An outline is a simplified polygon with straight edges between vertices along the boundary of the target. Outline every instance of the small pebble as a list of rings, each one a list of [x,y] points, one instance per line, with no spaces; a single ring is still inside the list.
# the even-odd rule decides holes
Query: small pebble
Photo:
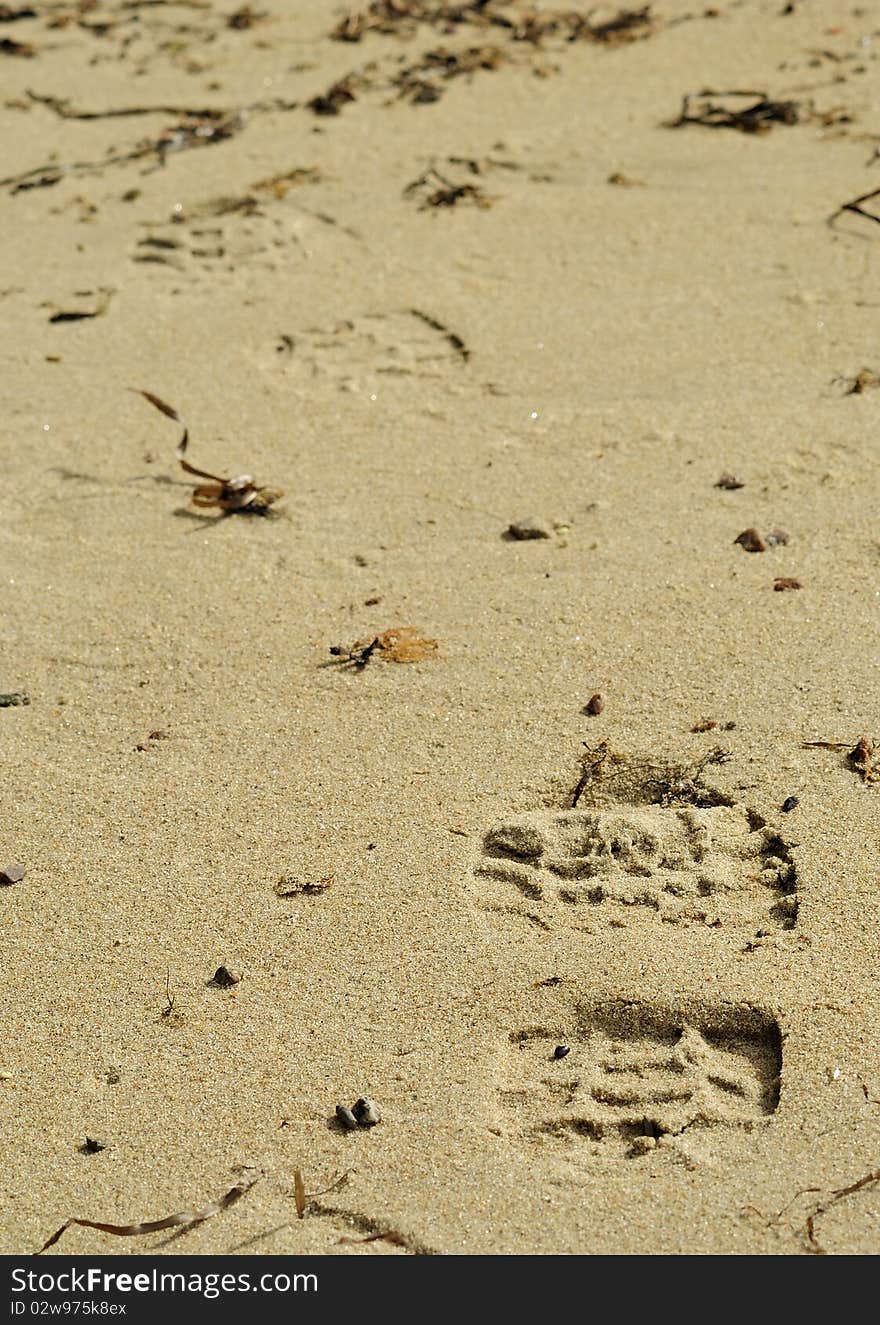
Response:
[[[765,551],[768,545],[756,528],[750,527],[742,532],[734,541],[748,552],[756,553]]]
[[[601,714],[605,706],[605,702],[603,696],[599,693],[594,693],[586,705],[584,711],[587,715],[594,716]]]
[[[377,1104],[371,1099],[362,1097],[357,1100],[353,1106],[351,1111],[358,1125],[366,1128],[374,1126],[381,1121],[381,1113]]]
[[[93,1154],[98,1153],[108,1148],[108,1142],[102,1138],[86,1136],[84,1143],[79,1148],[81,1153],[88,1154]]]
[[[564,1059],[570,1052],[570,1047],[566,1045],[557,1045],[554,1050],[552,1057],[554,1061]]]
[[[25,866],[19,863],[13,863],[0,870],[0,885],[11,885],[21,881],[25,877],[26,871]]]
[[[335,1110],[336,1118],[346,1130],[356,1130],[358,1127],[358,1122],[352,1110],[342,1105],[337,1105]]]
[[[744,481],[729,472],[725,472],[719,477],[714,486],[721,489],[730,490],[737,490],[743,488],[745,485]]]
[[[549,539],[553,532],[546,522],[536,517],[529,517],[510,524],[507,530],[507,537],[513,540]]]
[[[774,580],[773,589],[777,592],[797,590],[803,588],[802,584],[798,579],[789,577],[779,577]]]
[[[222,964],[213,975],[211,983],[222,988],[228,988],[240,982],[241,976],[238,972],[230,969]]]
[[[786,798],[782,804],[781,809],[782,813],[788,813],[795,809],[799,803],[799,798],[793,795]]]
[[[783,546],[789,544],[790,535],[786,530],[778,528],[774,528],[767,533],[766,540],[768,546]]]

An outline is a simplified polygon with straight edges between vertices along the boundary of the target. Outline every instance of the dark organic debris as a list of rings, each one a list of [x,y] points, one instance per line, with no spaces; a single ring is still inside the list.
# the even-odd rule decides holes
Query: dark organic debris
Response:
[[[2,38],[0,41],[0,54],[22,57],[23,58],[32,58],[37,54],[36,49],[32,44],[18,41],[8,38]]]
[[[18,706],[26,706],[31,703],[29,695],[23,692],[8,692],[4,693],[0,693],[0,708]]]
[[[108,1142],[101,1138],[86,1136],[84,1143],[79,1148],[80,1152],[84,1154],[96,1154],[108,1148]]]
[[[566,1057],[571,1051],[569,1046],[565,1045],[557,1045],[554,1049],[552,1056],[553,1061],[559,1061]]]
[[[480,186],[471,182],[455,182],[431,165],[425,172],[407,185],[403,191],[404,197],[417,197],[420,201],[420,210],[427,210],[433,208],[452,208],[462,201],[467,201],[482,209],[491,207],[493,200],[487,196]]]
[[[727,128],[754,134],[766,133],[775,123],[791,125],[801,122],[805,117],[804,105],[798,101],[770,99],[766,92],[753,90],[718,92],[706,89],[698,94],[684,95],[679,118],[667,122],[667,127],[675,128],[690,124],[713,128]],[[724,105],[725,101],[741,101],[747,99],[746,105]]]
[[[185,458],[188,441],[188,429],[183,419],[175,409],[150,392],[140,389],[131,388],[135,393],[143,396],[157,409],[183,427],[183,435],[175,452],[183,470],[193,476],[210,480],[207,484],[196,485],[192,495],[193,504],[201,508],[218,508],[224,516],[238,513],[264,516],[270,514],[270,507],[284,495],[281,490],[257,485],[252,477],[246,474],[230,479],[220,477],[194,467]]]
[[[805,741],[801,743],[802,748],[823,749],[847,752],[847,761],[852,768],[860,774],[863,782],[870,783],[880,781],[880,752],[875,742],[865,735],[858,739],[855,747],[851,749],[848,742],[838,742],[825,740]]]
[[[851,212],[861,216],[875,223],[880,224],[880,217],[873,212],[866,209],[863,204],[880,197],[880,188],[870,191],[841,205],[828,219],[828,224],[832,225],[844,212]]]
[[[852,378],[838,378],[834,380],[847,386],[846,395],[861,394],[880,387],[880,376],[871,369],[863,368]]]
[[[125,1224],[121,1225],[79,1218],[70,1218],[49,1238],[34,1255],[40,1255],[58,1242],[68,1228],[75,1225],[95,1229],[117,1236],[137,1236],[176,1227],[189,1227],[204,1222],[232,1206],[253,1187],[261,1175],[257,1173],[238,1182],[218,1200],[194,1212],[178,1212],[156,1220]]]
[[[55,311],[47,320],[52,324],[67,323],[96,318],[104,315],[107,311],[113,291],[105,289],[99,292],[99,297],[94,308],[90,310],[80,309]]]
[[[571,797],[571,808],[576,808],[589,782],[596,776],[610,752],[606,741],[602,741],[597,747],[591,748],[584,743],[585,753],[582,757],[582,772]]]
[[[417,318],[432,329],[443,335],[451,347],[466,364],[471,356],[471,351],[460,336],[451,330],[439,320],[427,313],[412,307],[409,311],[411,315]]]
[[[586,13],[570,10],[527,11],[524,15],[510,14],[507,8],[508,0],[461,0],[457,3],[439,3],[435,0],[372,0],[365,9],[348,14],[338,22],[331,35],[336,41],[359,42],[365,34],[410,35],[422,26],[448,33],[460,27],[494,28],[505,31],[510,40],[537,44],[545,37],[556,36],[565,41],[587,40],[610,46],[620,45],[649,35],[657,28],[649,4],[636,9],[623,9],[604,21],[592,22],[592,10]]]
[[[363,670],[374,655],[385,661],[400,663],[416,662],[435,656],[439,647],[437,640],[422,636],[412,627],[402,627],[387,630],[378,635],[359,640],[350,646],[332,646],[329,651],[333,657],[330,665],[347,666],[359,671]]]
[[[713,719],[705,718],[700,720],[691,727],[691,734],[704,733],[712,730],[718,727],[718,722]]]
[[[723,472],[715,484],[715,487],[726,490],[737,490],[745,487],[745,482],[734,474],[727,472]]]
[[[839,1202],[855,1193],[880,1182],[880,1169],[876,1169],[850,1184],[831,1191],[827,1197],[815,1202],[812,1209],[807,1215],[802,1230],[807,1249],[811,1254],[823,1255],[828,1254],[817,1238],[817,1223],[820,1218]],[[789,1205],[802,1196],[822,1191],[817,1187],[810,1187],[798,1192]],[[781,1217],[783,1211],[776,1215],[777,1222]]]
[[[315,896],[323,894],[332,886],[335,876],[331,874],[316,880],[304,880],[291,876],[282,876],[276,884],[274,890],[277,896],[284,898],[288,898],[296,896]]]
[[[861,736],[854,749],[849,752],[848,761],[859,774],[865,783],[871,783],[880,781],[880,753],[876,744],[866,736]]]
[[[785,799],[781,806],[781,813],[789,813],[796,808],[799,803],[799,798],[795,795],[791,795]]]
[[[496,46],[480,46],[454,51],[444,48],[439,48],[426,52],[414,63],[406,66],[392,79],[392,85],[397,89],[399,98],[405,98],[414,104],[429,104],[438,101],[443,90],[441,85],[459,77],[481,71],[497,70],[508,58],[502,49]]]
[[[254,11],[250,6],[246,4],[229,15],[226,20],[226,26],[231,29],[241,31],[249,29],[267,18],[267,13]]]
[[[0,869],[0,885],[12,885],[21,881],[26,876],[26,867],[20,863],[14,862]]]
[[[22,7],[15,9],[5,4],[0,4],[0,23],[12,22],[24,19],[33,18],[38,16],[36,10],[30,7]]]
[[[796,578],[790,577],[779,577],[774,580],[773,588],[775,592],[780,592],[800,590],[803,586],[801,581]]]
[[[309,100],[306,104],[315,114],[325,116],[334,116],[339,114],[343,106],[357,100],[354,89],[355,83],[355,76],[350,74],[331,85],[325,93],[319,94]]]

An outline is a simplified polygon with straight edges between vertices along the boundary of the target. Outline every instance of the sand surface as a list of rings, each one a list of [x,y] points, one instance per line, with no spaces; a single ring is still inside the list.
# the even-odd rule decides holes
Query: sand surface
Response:
[[[461,23],[403,22],[348,42],[331,39],[343,5],[262,0],[231,25],[234,3],[31,3],[36,16],[0,21],[3,137],[2,691],[26,692],[31,703],[0,709],[3,770],[0,868],[20,860],[25,879],[0,889],[0,1252],[32,1252],[69,1216],[124,1223],[206,1206],[257,1169],[262,1176],[237,1205],[185,1233],[124,1238],[71,1227],[54,1252],[195,1254],[870,1253],[880,1249],[880,1183],[832,1199],[880,1164],[880,930],[877,923],[880,790],[846,758],[860,737],[879,738],[877,457],[880,390],[849,391],[861,369],[876,369],[880,224],[836,208],[880,185],[880,10],[847,2],[658,3],[626,42],[506,27],[529,11],[522,3],[464,6]],[[174,452],[181,430],[127,387],[148,389],[186,417],[194,466],[285,489],[268,518],[196,506]],[[670,120],[701,90],[756,90],[778,103],[764,134]],[[332,653],[405,626],[439,646],[401,664],[377,647],[361,668]],[[382,1107],[380,1125],[346,1133],[333,1111],[366,1094]],[[787,530],[789,541],[752,554],[734,540],[747,528]],[[336,116],[307,106],[351,73]],[[508,525],[534,516],[549,537],[511,541]],[[295,1169],[311,1195],[347,1178],[296,1216]],[[222,963],[243,977],[228,990],[207,983]]]

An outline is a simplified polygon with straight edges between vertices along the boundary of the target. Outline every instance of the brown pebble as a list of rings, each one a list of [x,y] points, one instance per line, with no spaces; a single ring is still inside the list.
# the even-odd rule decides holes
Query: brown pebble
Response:
[[[721,473],[721,475],[714,486],[721,489],[728,490],[737,490],[743,488],[745,485],[744,481],[729,472]]]
[[[222,988],[228,988],[240,982],[241,976],[238,972],[221,965],[213,975],[211,983]]]
[[[558,1061],[566,1057],[570,1052],[570,1047],[566,1045],[557,1045],[554,1049],[552,1057],[554,1061]]]
[[[743,547],[745,551],[754,553],[766,551],[768,545],[756,528],[750,527],[742,532],[733,542]]]
[[[11,885],[21,881],[25,877],[26,871],[25,866],[19,863],[12,863],[0,871],[0,885]]]
[[[774,528],[767,533],[766,540],[768,546],[782,546],[788,544],[790,536],[784,529]]]
[[[585,713],[592,716],[598,716],[603,710],[605,706],[605,702],[603,696],[599,693],[594,693],[585,707]]]
[[[803,587],[801,581],[795,578],[787,577],[780,577],[775,579],[773,585],[774,591],[779,592],[793,590],[798,590]]]

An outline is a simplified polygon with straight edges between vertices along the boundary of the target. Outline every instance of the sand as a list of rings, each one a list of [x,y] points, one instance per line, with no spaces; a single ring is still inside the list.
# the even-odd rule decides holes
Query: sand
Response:
[[[54,6],[35,0],[36,17],[3,23],[0,34],[35,51],[3,54],[2,685],[32,702],[2,709],[2,860],[26,865],[25,879],[0,889],[3,1034],[0,1052],[0,1252],[32,1252],[69,1216],[127,1223],[207,1205],[256,1169],[262,1176],[238,1204],[184,1234],[120,1238],[74,1226],[56,1254],[776,1254],[877,1252],[880,1183],[832,1202],[832,1194],[877,1170],[880,1124],[877,874],[879,790],[846,759],[859,737],[878,738],[877,390],[848,393],[862,368],[875,369],[880,227],[837,207],[878,185],[877,17],[848,3],[658,3],[630,41],[515,41],[501,25],[408,26],[334,42],[341,4],[263,0],[234,27],[231,4]],[[193,466],[285,490],[267,518],[196,507],[174,452],[181,430],[128,388],[148,389],[186,417]],[[756,89],[801,104],[797,124],[773,118],[764,134],[669,121],[701,89]],[[360,669],[338,652],[403,626],[439,643],[436,654],[398,664],[377,648]],[[460,77],[400,72],[431,51],[487,48]],[[379,1126],[345,1132],[333,1112],[367,1094],[382,1108]],[[353,100],[321,116],[306,105],[354,70]],[[788,542],[751,554],[734,540],[747,528],[787,530]],[[310,1195],[347,1178],[296,1218],[294,1170]],[[511,522],[542,520],[548,538],[507,539]],[[88,119],[73,114],[156,106],[151,114]],[[230,989],[208,983],[221,963],[242,976]]]

